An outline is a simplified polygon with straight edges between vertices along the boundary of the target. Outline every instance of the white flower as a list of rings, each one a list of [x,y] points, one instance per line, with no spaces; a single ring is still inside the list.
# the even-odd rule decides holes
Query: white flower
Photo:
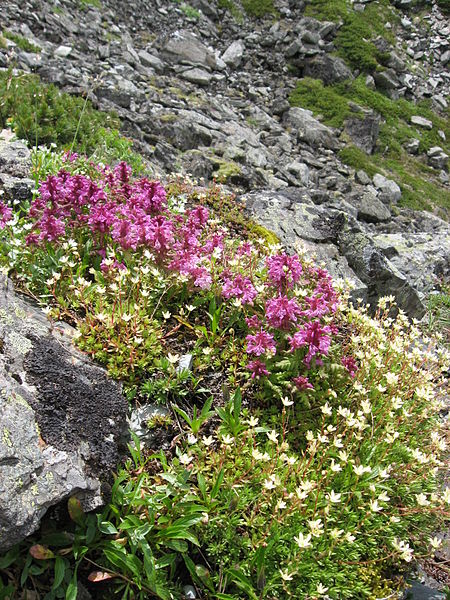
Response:
[[[371,468],[368,466],[359,465],[357,466],[353,465],[353,469],[355,473],[358,476],[362,476],[365,472],[369,473],[371,472]]]
[[[442,540],[438,538],[436,536],[432,538],[430,538],[429,542],[431,546],[434,550],[437,550],[442,544]]]
[[[340,503],[341,501],[341,493],[335,493],[334,490],[330,490],[332,491],[328,494],[327,495],[327,499],[332,503]]]
[[[283,571],[283,570],[280,569],[279,571],[282,579],[285,581],[289,581],[292,580],[293,576],[293,574],[289,573],[287,569]]]
[[[163,318],[166,320],[170,319],[171,315],[171,312],[169,311],[163,311],[162,314]]]
[[[389,502],[390,498],[384,490],[378,497],[378,500],[384,502]]]
[[[205,446],[208,447],[213,443],[213,436],[209,435],[211,436],[205,437],[207,436],[203,436],[202,441]]]
[[[348,453],[344,451],[339,451],[339,457],[342,462],[346,463],[348,460]]]
[[[283,397],[282,400],[283,405],[286,407],[288,407],[294,404],[294,402],[293,401],[288,399],[287,397]]]
[[[348,531],[345,535],[345,540],[350,543],[353,543],[356,538],[357,537],[349,532]]]
[[[319,583],[317,586],[317,592],[319,595],[323,595],[327,592],[329,588],[324,586],[322,583]]]
[[[294,539],[298,546],[303,549],[307,548],[311,546],[311,537],[312,539],[311,533],[309,533],[305,536],[301,531],[298,536],[294,536]]]
[[[286,508],[287,505],[285,501],[281,499],[277,502],[276,509],[278,510],[282,510],[282,509]]]
[[[205,347],[205,349],[204,347],[202,351],[203,353],[203,354],[207,356],[211,354],[213,350],[209,347]]]
[[[393,373],[390,372],[386,374],[386,380],[388,385],[394,385],[398,382],[399,376]]]
[[[179,359],[179,355],[178,354],[174,354],[168,353],[167,359],[169,362],[169,363],[173,365],[177,363]]]
[[[321,410],[323,414],[327,416],[331,416],[332,414],[332,410],[328,403],[328,402],[323,406],[322,405]]]
[[[277,439],[279,436],[279,434],[274,430],[272,430],[272,431],[266,434],[269,440],[273,442],[273,443],[277,443]]]
[[[277,487],[272,479],[266,479],[263,483],[263,487],[268,490],[274,489]]]
[[[393,547],[400,552],[400,557],[407,562],[411,562],[413,554],[413,549],[411,549],[408,543],[404,541],[395,539],[394,537],[393,543]]]
[[[186,454],[182,454],[179,458],[180,463],[184,465],[188,465],[193,459],[194,458]]]
[[[334,528],[330,531],[330,535],[333,539],[337,539],[341,537],[345,530]]]
[[[197,440],[196,436],[189,432],[187,440],[190,445],[194,444],[198,441]]]
[[[255,427],[258,425],[259,419],[253,416],[252,416],[247,420],[247,424],[251,427]]]
[[[416,499],[417,502],[419,506],[426,506],[430,505],[430,501],[427,499],[426,494],[422,493],[415,495]]]
[[[377,500],[376,500],[369,502],[370,510],[373,512],[379,512],[383,510],[383,507],[379,506]]]
[[[322,536],[323,530],[323,524],[320,518],[315,520],[311,520],[307,522],[311,530],[311,534],[315,537],[320,537],[321,534]]]
[[[186,306],[186,308],[188,311],[189,312],[193,312],[191,311],[195,310],[195,306],[189,304],[189,305]]]
[[[338,472],[342,471],[342,468],[340,464],[337,463],[336,464],[334,458],[333,460],[332,458],[330,467],[333,472]]]
[[[222,436],[222,443],[226,445],[231,445],[234,441],[234,437],[231,436],[227,434],[228,435]]]
[[[442,499],[444,503],[449,504],[450,504],[450,487],[446,487],[442,495]]]
[[[371,411],[371,405],[370,401],[366,400],[362,400],[364,401],[361,401],[361,407],[364,414],[369,414]]]

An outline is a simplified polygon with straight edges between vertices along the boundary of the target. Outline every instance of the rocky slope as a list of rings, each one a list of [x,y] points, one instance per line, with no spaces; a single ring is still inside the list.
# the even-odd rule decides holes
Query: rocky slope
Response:
[[[338,152],[350,142],[369,156],[380,144],[379,133],[383,120],[378,112],[353,103],[349,105],[354,112],[340,128],[329,127],[301,106],[292,107],[287,100],[299,77],[318,79],[327,85],[355,79],[360,69],[336,56],[336,40],[342,24],[307,16],[311,2],[276,0],[274,13],[260,19],[246,17],[239,3],[192,0],[189,4],[166,0],[136,0],[132,2],[73,0],[31,0],[21,3],[5,0],[0,7],[0,22],[5,30],[19,34],[40,48],[40,52],[25,52],[10,38],[0,53],[0,65],[38,73],[43,79],[75,94],[88,93],[98,108],[117,111],[123,121],[123,131],[135,140],[137,148],[147,157],[156,176],[180,170],[206,180],[221,178],[242,198],[253,218],[276,232],[284,244],[318,254],[334,275],[352,281],[355,296],[371,301],[381,294],[396,293],[400,306],[418,318],[424,314],[424,298],[449,271],[450,241],[448,224],[438,216],[401,207],[406,187],[383,169],[372,175],[342,163]],[[404,98],[413,102],[429,98],[435,113],[446,119],[450,77],[447,67],[450,61],[449,24],[436,3],[427,3],[418,10],[410,0],[398,0],[396,7],[378,3],[386,13],[385,36],[378,35],[373,41],[382,62],[364,79],[367,89],[377,89],[393,99]],[[408,142],[407,152],[429,167],[427,176],[448,204],[449,192],[445,132],[435,132],[443,143],[424,150],[419,143],[422,133],[437,127],[421,115],[411,115],[409,124],[418,138]],[[350,8],[360,14],[373,3],[361,1]]]

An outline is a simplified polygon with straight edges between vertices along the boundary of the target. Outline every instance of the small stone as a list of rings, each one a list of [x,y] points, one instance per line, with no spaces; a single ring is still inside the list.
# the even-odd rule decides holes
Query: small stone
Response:
[[[245,47],[242,41],[234,41],[225,51],[221,57],[224,63],[233,68],[237,68],[240,64],[242,60]]]
[[[433,124],[432,121],[418,115],[413,115],[410,120],[412,124],[431,130],[433,128]]]
[[[198,68],[194,68],[186,71],[181,74],[181,77],[186,80],[200,85],[208,85],[212,79],[212,75],[206,71],[202,69]]]
[[[68,46],[61,45],[56,49],[54,53],[56,57],[63,58],[67,58],[72,52],[73,48]]]
[[[183,354],[178,361],[177,372],[181,373],[183,371],[191,371],[193,362],[193,355],[191,354]]]
[[[392,180],[390,180],[380,174],[376,174],[373,178],[373,182],[376,188],[386,195],[390,203],[394,203],[398,202],[401,198],[401,190],[399,186]]]
[[[356,181],[362,185],[366,185],[370,184],[371,180],[370,178],[364,170],[358,170],[356,173],[355,177]]]

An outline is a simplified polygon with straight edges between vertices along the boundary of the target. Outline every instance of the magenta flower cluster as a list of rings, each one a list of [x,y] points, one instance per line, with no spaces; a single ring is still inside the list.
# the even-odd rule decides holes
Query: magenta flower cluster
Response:
[[[194,286],[204,289],[212,288],[226,300],[231,300],[245,312],[247,325],[246,350],[249,360],[248,367],[252,378],[271,375],[268,362],[276,354],[285,353],[299,355],[307,369],[322,364],[322,358],[329,353],[332,337],[337,331],[330,318],[337,310],[338,298],[330,277],[325,270],[303,265],[298,256],[282,252],[267,258],[263,264],[254,259],[255,249],[250,242],[244,242],[230,252],[225,230],[210,224],[208,210],[200,205],[180,215],[169,210],[165,190],[159,182],[146,179],[133,180],[130,166],[122,162],[114,168],[99,168],[99,177],[95,181],[86,176],[63,170],[41,183],[38,195],[32,203],[29,213],[33,227],[27,238],[29,244],[57,243],[68,236],[84,243],[88,239],[93,242],[92,251],[105,258],[109,248],[124,253],[149,250],[159,266],[188,278]],[[293,384],[300,390],[312,389],[307,378],[299,373],[293,375]],[[0,203],[0,228],[11,216],[10,209]],[[102,270],[125,268],[120,260],[102,262]],[[345,357],[342,362],[352,377],[357,369],[352,357]]]
[[[0,229],[3,229],[6,225],[12,218],[12,209],[7,205],[1,202],[0,203]]]

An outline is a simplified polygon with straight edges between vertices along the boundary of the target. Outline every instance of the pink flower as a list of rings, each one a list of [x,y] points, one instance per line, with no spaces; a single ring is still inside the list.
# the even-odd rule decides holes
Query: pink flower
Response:
[[[270,373],[267,369],[265,363],[259,360],[254,360],[247,365],[247,369],[251,371],[252,373],[251,378],[253,379],[258,378],[264,375],[269,375]]]
[[[294,378],[293,377],[293,381],[299,390],[303,391],[309,389],[314,389],[313,385],[310,383],[307,377],[299,376]]]
[[[8,206],[1,202],[0,203],[0,229],[3,229],[6,225],[7,222],[11,220],[12,216],[12,209]]]
[[[222,295],[227,299],[232,297],[241,299],[244,304],[252,305],[258,293],[248,277],[244,277],[240,274],[238,274],[233,278],[230,277],[226,278],[222,288]]]
[[[275,342],[273,336],[269,333],[262,329],[254,335],[250,334],[246,336],[247,346],[247,354],[254,354],[258,357],[268,351],[275,353],[276,349]]]
[[[289,337],[291,351],[293,351],[308,344],[308,352],[305,358],[305,364],[309,365],[313,356],[317,354],[327,355],[331,341],[329,335],[332,329],[328,326],[322,326],[319,320],[304,324],[304,329],[298,331],[291,337]]]
[[[284,253],[267,258],[266,264],[270,281],[278,288],[280,292],[292,287],[300,278],[302,271],[302,266],[297,255],[291,256]]]
[[[342,357],[341,363],[349,373],[350,377],[354,377],[358,368],[355,360],[354,357],[350,356],[346,356]]]
[[[266,317],[270,326],[281,329],[289,329],[292,324],[297,322],[297,316],[301,314],[301,309],[295,298],[290,299],[286,296],[281,296],[281,295],[271,300],[267,301],[265,309],[266,309]]]
[[[261,322],[257,315],[252,315],[254,316],[245,319],[247,325],[249,329],[255,329],[261,327]]]

